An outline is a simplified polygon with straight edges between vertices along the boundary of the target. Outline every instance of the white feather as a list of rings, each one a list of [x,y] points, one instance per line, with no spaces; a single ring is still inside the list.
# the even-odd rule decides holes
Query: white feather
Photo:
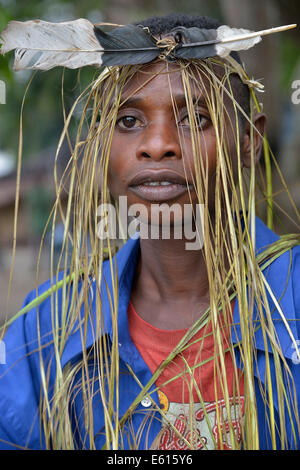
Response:
[[[252,47],[256,44],[262,40],[262,36],[284,31],[295,28],[298,25],[294,24],[289,24],[291,25],[286,25],[259,31],[255,32],[244,29],[231,28],[225,25],[221,26],[217,29],[217,39],[222,42],[216,45],[217,55],[224,57],[228,56],[232,50],[238,51],[239,50],[246,50]]]
[[[92,23],[85,19],[80,19],[72,21],[57,23],[52,23],[39,20],[35,20],[23,22],[15,21],[11,21],[1,35],[2,46],[0,52],[4,54],[11,50],[15,50],[15,56],[14,69],[19,70],[29,68],[47,70],[57,66],[63,66],[74,69],[88,65],[95,65],[99,66],[103,63],[101,58],[103,51],[94,33],[94,27]]]
[[[253,47],[256,44],[262,40],[260,35],[251,31],[245,29],[241,29],[231,28],[228,26],[224,25],[217,28],[217,39],[222,42],[216,45],[217,55],[222,57],[226,57],[232,51],[246,50]],[[249,37],[244,39],[239,39],[245,37]],[[255,34],[255,37],[251,37],[251,36]]]

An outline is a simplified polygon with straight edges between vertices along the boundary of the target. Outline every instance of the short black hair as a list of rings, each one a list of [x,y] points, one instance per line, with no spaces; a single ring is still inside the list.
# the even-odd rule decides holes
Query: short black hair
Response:
[[[169,32],[176,27],[183,26],[187,28],[196,27],[204,29],[216,29],[223,24],[218,20],[210,17],[204,16],[196,16],[178,13],[161,16],[156,16],[150,17],[137,23],[149,28],[153,35],[163,35]]]
[[[190,15],[177,13],[161,16],[153,16],[135,23],[137,25],[149,28],[149,30],[152,35],[160,37],[165,35],[175,28],[181,26],[188,28],[195,27],[202,29],[216,29],[224,24],[219,20],[211,17],[205,16]],[[237,96],[237,101],[248,117],[250,113],[250,95],[248,86],[239,79],[237,80],[234,79],[232,83]],[[232,51],[230,55],[240,64],[242,64],[239,54],[236,51]]]

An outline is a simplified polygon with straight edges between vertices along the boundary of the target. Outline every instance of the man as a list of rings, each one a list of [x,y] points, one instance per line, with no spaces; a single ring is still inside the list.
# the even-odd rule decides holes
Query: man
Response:
[[[300,311],[300,299],[294,287],[300,268],[298,240],[288,239],[284,243],[256,217],[254,201],[255,167],[260,157],[266,117],[260,113],[251,88],[255,83],[247,78],[235,53],[224,59],[214,55],[199,59],[170,58],[186,33],[195,34],[195,29],[217,31],[221,24],[207,18],[172,15],[141,22],[164,52],[148,62],[109,67],[92,86],[79,129],[92,105],[87,137],[77,139],[71,162],[69,201],[74,203],[73,256],[69,271],[57,273],[57,277],[29,295],[25,302],[26,313],[12,324],[5,337],[7,363],[1,371],[0,394],[0,447],[100,449],[216,449],[297,448],[299,444],[298,392],[300,379],[294,354],[298,339],[297,322]],[[108,224],[107,249],[95,234],[91,219],[96,204],[101,203],[106,209],[111,201],[120,211],[120,197],[125,197],[129,208],[139,208],[140,236],[131,238],[113,257],[112,227]],[[183,229],[190,223],[195,235],[203,229],[203,244],[195,249],[187,249],[190,236]],[[243,168],[250,170],[248,202],[243,177]],[[91,236],[92,257],[86,255],[86,235]],[[203,209],[200,226],[196,216],[199,209]],[[71,222],[66,212],[66,233]],[[158,230],[155,237],[151,236],[153,227]],[[170,230],[164,238],[166,224]],[[105,248],[109,253],[103,261]]]

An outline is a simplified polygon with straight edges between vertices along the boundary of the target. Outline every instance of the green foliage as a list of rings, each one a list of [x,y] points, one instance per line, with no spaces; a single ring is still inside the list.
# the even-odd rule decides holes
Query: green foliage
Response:
[[[293,81],[296,68],[299,63],[299,43],[293,40],[292,40],[290,36],[286,36],[282,38],[281,45],[281,58],[282,58],[281,62],[282,66],[281,71],[281,86],[283,90],[290,94],[291,82]]]

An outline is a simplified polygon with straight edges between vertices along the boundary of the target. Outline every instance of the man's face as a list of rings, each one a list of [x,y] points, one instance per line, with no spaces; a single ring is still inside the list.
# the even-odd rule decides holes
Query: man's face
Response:
[[[153,203],[181,204],[191,204],[195,206],[199,201],[196,189],[196,175],[193,152],[194,152],[186,100],[179,65],[169,64],[167,69],[160,63],[147,65],[131,79],[123,92],[112,141],[108,170],[108,185],[111,193],[116,200],[120,195],[127,196],[127,205],[144,204],[148,211]],[[207,93],[199,83],[191,88],[194,104],[193,108],[196,122],[199,130],[199,141],[201,158],[203,162],[205,177],[208,185],[207,198],[209,209],[213,210],[214,204],[217,148],[215,130],[205,100]],[[227,148],[232,161],[236,161],[236,142],[233,105],[224,120]]]

